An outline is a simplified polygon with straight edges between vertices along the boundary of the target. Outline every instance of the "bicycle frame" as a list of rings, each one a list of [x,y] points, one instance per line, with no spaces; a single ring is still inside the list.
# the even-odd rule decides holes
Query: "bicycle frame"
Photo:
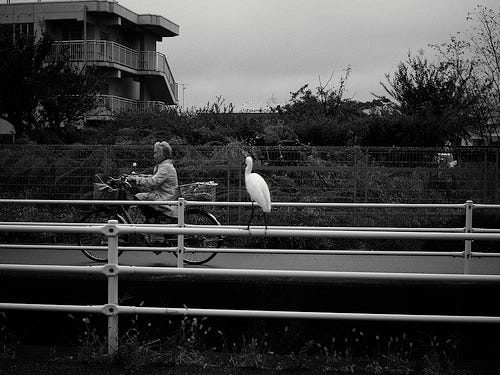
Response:
[[[123,221],[130,224],[134,224],[134,220],[132,218],[129,213],[131,206],[127,206],[120,204],[122,205],[113,205],[103,206],[103,208],[112,212],[114,216],[120,217]],[[121,200],[134,201],[130,197],[127,187],[126,183],[121,179],[113,179],[114,181],[118,181],[121,183],[115,188],[119,190],[118,195],[118,199]]]
[[[209,261],[217,254],[216,249],[221,246],[221,236],[191,235],[187,237],[179,236],[174,237],[159,235],[160,239],[156,235],[138,234],[131,238],[125,237],[124,241],[128,243],[142,243],[139,247],[145,246],[153,247],[153,252],[158,255],[165,251],[173,254],[179,258],[177,266],[182,266],[183,262],[187,264],[201,265]],[[130,185],[122,178],[109,180],[105,183],[111,188],[110,192],[115,193],[118,189],[118,194],[114,194],[107,199],[117,199],[121,201],[130,201],[130,204],[108,204],[101,206],[93,206],[91,210],[82,217],[82,222],[97,222],[111,218],[116,219],[120,222],[128,224],[142,224],[146,222],[161,225],[178,225],[170,220],[164,219],[169,215],[163,215],[159,210],[157,215],[144,212],[145,221],[137,217],[131,209],[133,207],[141,209],[140,204],[134,204],[134,198],[131,199],[133,192],[129,192]],[[198,208],[191,209],[187,208],[184,213],[182,224],[187,223],[194,225],[221,225],[216,217],[209,212]],[[95,241],[95,236],[88,237],[81,235],[78,240],[81,246],[89,246],[82,250],[86,256],[95,261],[106,261],[107,254],[93,248]],[[195,249],[187,255],[184,251],[185,244]],[[167,250],[165,247],[178,248],[178,253],[171,249]],[[136,238],[136,236],[143,237],[144,241]]]

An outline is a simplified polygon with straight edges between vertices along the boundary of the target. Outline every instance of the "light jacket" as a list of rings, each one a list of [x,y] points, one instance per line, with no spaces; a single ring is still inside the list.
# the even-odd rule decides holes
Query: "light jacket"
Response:
[[[152,200],[156,201],[161,200],[170,201],[178,199],[178,179],[176,170],[171,159],[168,159],[155,166],[152,175],[138,176],[137,181],[137,185],[143,192],[135,194],[139,200]],[[154,208],[172,217],[177,217],[177,206],[157,205],[153,205]]]

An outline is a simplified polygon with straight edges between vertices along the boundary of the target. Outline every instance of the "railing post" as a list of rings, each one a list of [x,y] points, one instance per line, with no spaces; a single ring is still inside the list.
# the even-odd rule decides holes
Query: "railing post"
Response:
[[[472,244],[472,240],[465,240],[464,257],[464,274],[471,274],[471,260]],[[472,224],[473,204],[473,200],[468,200],[465,204],[466,215],[465,224],[465,233],[472,233]]]
[[[104,230],[105,235],[108,237],[108,263],[106,267],[106,273],[108,280],[108,303],[105,309],[105,312],[108,317],[108,354],[112,355],[116,353],[118,349],[118,313],[117,309],[118,305],[118,236],[118,220],[109,220]]]
[[[83,60],[84,66],[86,66],[87,60],[87,16],[88,8],[85,4],[83,7],[83,35],[83,55],[84,53]]]
[[[357,149],[353,147],[353,178],[353,202],[356,203],[357,203],[357,180],[358,166],[357,153]]]
[[[493,199],[494,197],[494,203],[497,204],[498,202],[498,197],[499,179],[498,181],[499,173],[499,151],[497,147],[495,157],[495,175],[494,194]]]
[[[182,234],[178,234],[178,238],[177,261],[177,265],[179,268],[183,268],[184,262],[184,235]],[[178,227],[182,228],[185,227],[185,198],[178,198]]]

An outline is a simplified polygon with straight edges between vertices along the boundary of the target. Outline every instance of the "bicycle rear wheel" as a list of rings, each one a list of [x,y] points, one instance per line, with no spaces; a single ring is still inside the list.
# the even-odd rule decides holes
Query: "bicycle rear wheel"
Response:
[[[184,235],[184,243],[185,247],[198,248],[196,252],[185,251],[184,256],[184,263],[194,265],[202,265],[213,259],[218,254],[213,249],[219,248],[221,246],[222,236],[212,235]],[[220,225],[220,224],[216,217],[210,213],[201,209],[191,208],[186,211],[185,220],[186,225]]]
[[[95,246],[107,246],[108,242],[107,237],[98,233],[82,233],[78,235],[78,245],[82,247],[83,254],[93,261],[100,262],[107,262],[107,249],[102,250],[91,248]],[[89,212],[82,216],[82,218],[78,221],[81,223],[96,223],[94,224],[107,223],[109,220],[116,219],[121,223],[125,221],[120,217],[117,218],[113,213],[103,209],[98,209]],[[119,251],[117,255],[121,255],[124,251]]]

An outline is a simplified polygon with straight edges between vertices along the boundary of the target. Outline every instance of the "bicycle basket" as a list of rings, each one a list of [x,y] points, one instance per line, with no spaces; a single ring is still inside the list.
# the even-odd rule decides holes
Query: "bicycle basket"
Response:
[[[110,186],[108,184],[100,183],[94,183],[93,195],[93,199],[98,200],[117,200],[119,197],[119,191],[118,189],[114,189]]]
[[[187,200],[206,201],[215,201],[216,195],[216,187],[218,184],[213,181],[206,182],[198,182],[187,184],[179,185],[180,196]]]

